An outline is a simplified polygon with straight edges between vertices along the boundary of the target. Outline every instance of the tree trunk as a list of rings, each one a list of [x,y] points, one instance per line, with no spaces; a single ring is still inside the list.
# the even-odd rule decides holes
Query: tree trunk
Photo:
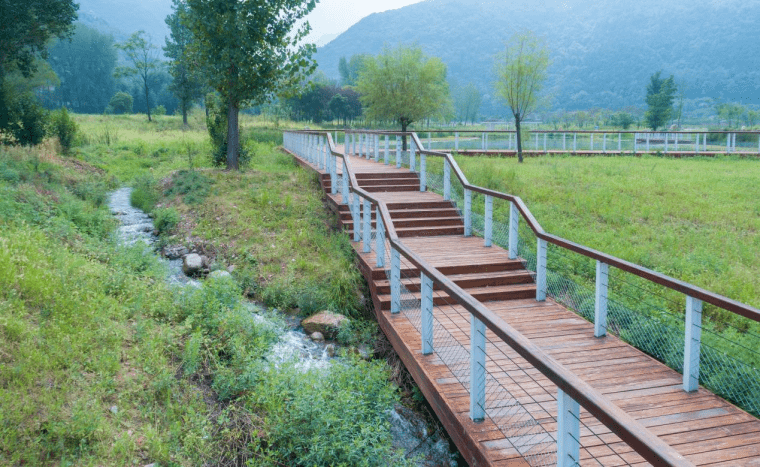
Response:
[[[522,144],[520,124],[521,123],[519,115],[515,115],[516,138],[517,142],[518,162],[521,163],[523,162]]]
[[[239,166],[238,157],[240,144],[239,137],[239,127],[238,122],[239,108],[237,103],[230,102],[228,108],[228,122],[227,145],[227,170],[238,170]]]
[[[407,121],[403,119],[400,121],[402,128],[402,150],[405,151],[407,150],[407,146],[406,133],[408,125],[408,121]]]
[[[183,120],[183,125],[186,126],[188,125],[187,112],[187,106],[188,108],[187,102],[183,101],[182,103],[181,101],[181,105]]]
[[[149,101],[149,88],[147,82],[147,78],[144,83],[145,96],[146,102],[146,109],[149,123],[150,122],[152,121],[151,117]]]

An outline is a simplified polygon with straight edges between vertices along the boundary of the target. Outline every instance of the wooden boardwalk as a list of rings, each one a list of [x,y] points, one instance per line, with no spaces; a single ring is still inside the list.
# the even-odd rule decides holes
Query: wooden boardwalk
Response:
[[[387,204],[398,235],[406,246],[446,275],[551,356],[597,390],[696,465],[725,466],[760,466],[760,421],[703,388],[689,394],[682,390],[682,375],[611,335],[595,339],[593,325],[553,300],[536,302],[534,280],[519,260],[510,260],[506,251],[497,246],[485,247],[481,238],[463,236],[463,224],[452,204],[433,192],[419,192],[419,180],[415,173],[351,156],[351,163],[359,185]],[[477,424],[470,420],[467,384],[456,364],[457,355],[447,356],[442,353],[422,355],[419,329],[413,312],[390,314],[390,293],[386,270],[377,267],[374,252],[363,253],[360,244],[355,243],[357,262],[369,284],[379,323],[469,465],[515,466],[556,464],[553,442],[556,430],[557,387],[488,330],[487,365],[490,376],[489,387],[497,387],[496,394],[520,404],[499,407],[500,400],[489,400],[489,414],[498,413]],[[581,408],[581,465],[650,465],[601,423]],[[451,348],[469,349],[470,314],[438,289],[434,294],[436,327],[435,340]],[[329,175],[318,171],[330,205],[349,234],[353,228],[347,207],[340,204],[341,195],[330,195]],[[415,268],[402,261],[402,281],[412,298],[419,289],[419,274]],[[302,165],[317,170],[307,162],[297,158]]]

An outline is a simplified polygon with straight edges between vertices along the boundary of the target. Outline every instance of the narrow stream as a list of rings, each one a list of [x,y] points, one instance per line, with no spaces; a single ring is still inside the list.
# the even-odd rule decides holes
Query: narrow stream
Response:
[[[430,432],[423,418],[408,408],[399,405],[387,415],[390,421],[394,448],[404,451],[409,458],[420,456],[421,460],[416,463],[420,467],[457,467],[456,456],[450,451],[448,441],[439,434]],[[272,347],[268,360],[282,362],[297,359],[297,366],[305,371],[315,368],[328,369],[332,364],[343,362],[339,357],[329,357],[325,343],[316,343],[309,338],[297,323],[282,333],[279,342]],[[130,204],[131,188],[125,187],[110,193],[109,206],[112,213],[119,221],[118,238],[124,244],[129,245],[142,242],[155,253],[154,247],[158,241],[152,220],[148,215]],[[187,286],[202,287],[202,282],[185,276],[182,270],[182,258],[172,260],[160,258],[168,267],[167,281],[178,286]],[[257,312],[260,308],[252,303],[246,302],[250,306],[251,318],[259,323],[274,325],[263,315]]]

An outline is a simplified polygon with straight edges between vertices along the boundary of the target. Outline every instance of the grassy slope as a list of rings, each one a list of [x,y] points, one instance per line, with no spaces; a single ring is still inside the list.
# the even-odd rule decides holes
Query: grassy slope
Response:
[[[179,210],[195,211],[195,237],[220,248],[222,259],[238,265],[237,280],[257,279],[261,296],[292,306],[342,296],[337,305],[356,312],[360,281],[352,266],[347,243],[331,233],[321,207],[319,186],[267,143],[252,143],[255,167],[239,174],[205,169],[206,136],[201,126],[182,134],[177,117],[161,118],[149,125],[139,117],[76,116],[87,135],[72,158],[60,158],[52,144],[31,150],[0,148],[0,330],[0,464],[53,465],[124,465],[157,462],[163,465],[234,464],[238,458],[251,459],[252,465],[313,465],[338,459],[353,465],[358,458],[369,465],[395,459],[388,449],[389,433],[383,414],[399,398],[383,362],[355,362],[329,378],[284,367],[276,373],[260,357],[273,340],[274,332],[253,322],[239,300],[241,289],[234,281],[215,283],[177,297],[164,283],[162,267],[139,250],[118,248],[108,238],[115,225],[105,204],[107,191],[151,173],[160,178],[188,165],[187,140],[198,154],[193,164],[214,183],[204,203],[187,205],[172,197]],[[100,140],[106,128],[118,131],[117,140]],[[354,406],[346,423],[340,423],[347,405]],[[375,443],[358,442],[370,431]],[[258,122],[249,119],[244,126],[249,133]],[[336,406],[335,393],[346,394]],[[227,229],[220,234],[217,216]],[[331,440],[319,447],[314,440]],[[357,391],[357,385],[373,390]]]

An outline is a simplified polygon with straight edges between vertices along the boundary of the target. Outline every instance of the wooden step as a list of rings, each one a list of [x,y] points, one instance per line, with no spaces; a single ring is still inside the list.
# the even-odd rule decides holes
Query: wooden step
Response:
[[[485,273],[463,274],[457,274],[446,276],[463,289],[483,287],[489,287],[516,284],[528,284],[533,283],[533,277],[530,271],[524,270],[504,271],[497,271]],[[419,291],[421,280],[417,275],[412,278],[401,279],[403,283],[409,291]],[[390,281],[386,280],[378,280],[374,282],[378,294],[390,294]],[[438,290],[441,288],[436,284],[433,289]]]
[[[408,237],[428,236],[451,235],[464,235],[464,225],[457,225],[455,226],[439,226],[417,227],[395,228],[396,232],[399,238]]]
[[[435,217],[458,217],[459,215],[458,211],[452,207],[445,208],[416,209],[394,210],[389,211],[392,219],[420,218]]]
[[[501,286],[471,288],[466,291],[476,299],[481,302],[501,300],[513,300],[535,298],[536,294],[536,288],[535,284],[514,284]],[[433,301],[434,305],[451,305],[458,303],[443,291],[433,292]],[[391,294],[378,294],[378,298],[382,310],[390,310],[391,306]],[[420,292],[409,292],[411,293],[402,295],[402,300],[411,298],[420,299]]]
[[[408,210],[437,209],[448,208],[454,207],[451,201],[441,201],[408,202],[394,202],[386,204],[389,211]]]
[[[463,220],[459,217],[448,217],[446,218],[432,218],[410,219],[398,219],[392,221],[395,229],[427,227],[463,226]],[[340,221],[343,226],[348,225],[353,226],[353,220],[350,215],[345,218],[341,217]],[[371,225],[374,229],[376,226],[376,216],[372,216]],[[363,217],[359,221],[363,223]]]
[[[391,172],[377,172],[355,173],[355,177],[357,181],[362,180],[380,179],[395,178],[414,179],[419,180],[418,174],[413,172],[401,172],[393,171]]]
[[[401,185],[408,186],[419,186],[420,181],[416,179],[406,178],[386,178],[382,179],[368,179],[358,180],[359,186],[363,188],[375,186]]]
[[[419,192],[419,184],[413,184],[411,185],[399,185],[377,186],[370,186],[362,187],[365,191],[370,192]]]
[[[512,271],[524,270],[525,267],[521,260],[516,259],[514,260],[494,260],[490,262],[482,262],[479,264],[471,264],[440,266],[432,265],[443,274],[448,276],[452,275],[456,275]],[[420,273],[419,269],[415,267],[406,266],[406,261],[402,256],[401,276],[410,278],[415,277],[419,277]],[[387,280],[386,269],[374,267],[371,272],[371,280],[375,281],[382,280]]]

